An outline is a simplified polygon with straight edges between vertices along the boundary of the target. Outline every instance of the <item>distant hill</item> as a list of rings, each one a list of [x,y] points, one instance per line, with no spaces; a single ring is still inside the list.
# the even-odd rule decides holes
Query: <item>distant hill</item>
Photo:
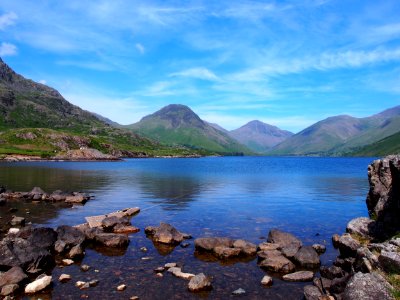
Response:
[[[391,154],[400,154],[400,131],[392,135],[387,137],[374,143],[361,147],[350,152],[345,154],[351,156],[385,156]]]
[[[255,120],[250,122],[235,130],[230,131],[229,135],[252,150],[259,153],[265,153],[265,152],[288,138],[294,134],[288,131],[279,129],[278,127],[267,124],[257,120]]]
[[[152,114],[144,117],[137,123],[125,127],[130,128],[138,133],[167,145],[182,145],[198,149],[203,149],[223,154],[236,154],[240,153],[247,154],[252,153],[249,149],[242,145],[222,131],[215,128],[204,121],[188,107],[184,105],[175,104],[171,104]]]
[[[79,147],[79,143],[71,142],[84,136],[85,145],[107,153],[125,156],[161,155],[169,155],[193,153],[187,149],[175,148],[169,148],[129,131],[114,128],[89,112],[83,110],[65,100],[58,91],[45,85],[27,79],[16,73],[0,58],[0,154],[30,154],[33,150],[36,154],[50,155],[56,151],[61,151],[75,147]],[[45,128],[50,130],[37,132],[37,128]],[[47,142],[51,142],[54,146],[49,146]]]
[[[316,123],[291,137],[274,147],[268,154],[273,155],[343,155],[361,147],[374,143],[399,131],[400,125],[400,105],[375,115],[364,118],[357,118],[347,115],[331,117]]]
[[[225,133],[229,133],[230,132],[221,126],[215,123],[211,123],[206,121],[203,121],[212,127],[216,129]]]

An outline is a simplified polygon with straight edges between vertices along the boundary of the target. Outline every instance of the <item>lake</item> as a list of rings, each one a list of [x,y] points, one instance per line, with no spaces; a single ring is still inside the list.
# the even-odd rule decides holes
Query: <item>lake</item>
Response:
[[[16,202],[19,210],[16,214],[23,215],[24,209],[28,208],[32,214],[25,216],[35,224],[54,227],[62,224],[73,225],[85,222],[84,217],[103,214],[128,207],[138,206],[143,210],[131,220],[133,225],[141,228],[141,232],[130,235],[131,244],[124,253],[100,253],[90,249],[82,262],[93,267],[87,272],[81,272],[78,265],[55,269],[53,275],[55,279],[62,273],[72,274],[73,280],[65,284],[55,283],[51,293],[39,295],[43,299],[75,299],[81,297],[108,299],[127,298],[136,295],[143,299],[196,299],[200,298],[221,299],[232,297],[231,292],[241,287],[247,291],[245,298],[302,299],[302,289],[305,283],[286,283],[275,277],[272,288],[264,288],[259,284],[265,272],[257,267],[257,261],[222,264],[194,257],[193,240],[189,240],[191,245],[187,248],[176,247],[172,252],[155,248],[150,240],[144,235],[144,226],[158,225],[160,221],[169,223],[182,232],[190,233],[194,238],[208,236],[223,236],[246,239],[256,244],[264,241],[270,229],[276,228],[293,233],[306,244],[321,243],[327,245],[327,251],[321,258],[323,264],[330,264],[337,254],[331,243],[331,234],[344,232],[347,222],[354,217],[367,216],[365,200],[368,191],[367,168],[374,158],[234,157],[206,157],[189,159],[130,159],[119,162],[40,162],[0,163],[0,184],[14,190],[27,191],[38,185],[48,193],[58,189],[69,191],[81,191],[91,193],[96,197],[82,206],[67,208],[49,204],[29,205]],[[161,278],[155,277],[153,269],[167,262],[178,262],[184,265],[183,270],[195,274],[202,272],[213,277],[213,291],[194,295],[187,291],[187,282],[168,274]],[[77,280],[100,279],[98,287],[82,291],[73,285]],[[129,287],[125,291],[117,292],[114,287],[123,282]],[[6,208],[2,207],[0,213],[3,219],[7,218]],[[140,251],[141,246],[149,249],[146,254]],[[141,259],[149,256],[149,260]]]

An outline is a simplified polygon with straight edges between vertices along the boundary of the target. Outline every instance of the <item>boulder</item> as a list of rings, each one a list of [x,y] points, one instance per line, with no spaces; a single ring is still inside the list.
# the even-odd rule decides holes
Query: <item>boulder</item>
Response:
[[[301,267],[308,268],[315,268],[319,266],[320,264],[320,259],[318,254],[314,249],[312,246],[302,246],[295,255],[294,259]]]
[[[272,277],[271,277],[267,275],[266,275],[262,278],[261,283],[262,285],[268,287],[272,286],[273,282],[273,281]]]
[[[398,199],[400,199],[400,155],[392,155],[375,161],[368,167],[368,176],[370,187],[366,201],[368,210],[370,217],[376,220],[376,226],[377,230],[375,233],[377,237],[381,239],[391,236],[400,231],[400,207]]]
[[[316,286],[312,285],[308,285],[303,288],[304,293],[304,298],[307,300],[319,300],[319,299],[322,295],[321,291]]]
[[[241,251],[241,249],[237,248],[231,248],[222,246],[218,246],[213,249],[213,252],[218,258],[223,259],[227,259],[236,257],[240,255]]]
[[[378,258],[380,266],[381,266],[383,270],[389,273],[395,273],[399,274],[400,272],[400,253],[398,252],[390,252],[383,250],[379,256]]]
[[[240,240],[235,240],[232,247],[240,249],[241,253],[241,254],[249,256],[255,255],[257,251],[257,246],[254,244],[244,240],[238,239]]]
[[[262,251],[262,253],[258,253],[259,257],[263,259],[262,260],[259,264],[259,266],[273,272],[282,273],[289,273],[294,271],[295,267],[295,265],[278,251],[277,250],[273,250],[271,251]]]
[[[361,217],[353,219],[347,224],[346,230],[348,233],[357,235],[366,239],[371,239],[375,234],[375,230],[376,222],[373,220],[369,218],[365,217]]]
[[[95,242],[102,245],[107,247],[118,248],[123,248],[127,247],[129,243],[129,239],[127,235],[123,234],[109,233],[97,233],[95,237]]]
[[[310,271],[300,271],[288,274],[287,274],[282,277],[282,279],[286,281],[297,282],[301,282],[312,281],[313,277],[314,277],[314,273]]]
[[[320,255],[326,252],[326,246],[321,244],[313,244],[312,246],[316,252]]]
[[[210,278],[206,276],[202,273],[200,273],[191,278],[188,285],[188,289],[192,292],[196,292],[201,291],[208,290],[212,289],[212,286]]]
[[[30,198],[32,198],[32,200],[39,200],[43,198],[41,197],[47,193],[39,187],[34,187],[29,193]]]
[[[332,280],[335,278],[340,278],[344,276],[345,274],[345,272],[339,267],[334,265],[329,267],[323,266],[320,267],[320,273],[322,277]]]
[[[66,203],[77,204],[82,204],[86,203],[86,202],[89,198],[88,196],[78,193],[80,194],[73,195],[69,195],[65,197],[65,201]]]
[[[44,276],[40,278],[27,285],[25,288],[25,293],[28,294],[33,294],[43,290],[48,287],[51,283],[52,279],[52,276]]]
[[[175,228],[169,224],[161,222],[159,227],[146,227],[145,232],[145,233],[149,235],[154,242],[168,244],[178,244],[184,240],[184,235]]]
[[[60,190],[57,190],[53,192],[53,193],[49,195],[49,200],[57,202],[61,201],[65,201],[67,196],[69,195]]]
[[[341,256],[345,258],[348,257],[356,257],[357,251],[357,249],[361,247],[360,243],[354,239],[352,238],[350,234],[343,234],[340,238],[338,242],[338,246],[340,253]]]
[[[343,300],[357,300],[361,299],[366,300],[374,300],[378,299],[383,300],[390,300],[394,299],[390,292],[391,287],[385,280],[382,276],[377,273],[364,273],[358,272],[349,280],[344,291]]]
[[[55,248],[56,252],[60,253],[69,252],[75,247],[78,246],[78,249],[82,249],[83,246],[82,246],[85,241],[86,238],[84,233],[83,233],[78,229],[74,227],[63,225],[64,226],[59,226],[56,231],[57,231],[58,236],[57,240],[55,244]],[[71,255],[74,256],[76,255]]]
[[[0,288],[1,288],[6,285],[15,284],[19,284],[26,280],[28,277],[23,271],[21,267],[15,266],[17,267],[13,267],[6,272],[0,275]]]
[[[293,235],[289,233],[281,231],[277,229],[273,229],[269,232],[267,242],[278,244],[283,248],[290,245],[297,245],[299,249],[302,245],[302,242],[297,238]]]
[[[260,251],[267,250],[277,250],[281,247],[277,244],[267,242],[263,242],[258,245],[258,250],[262,250]]]
[[[101,225],[104,231],[107,232],[112,232],[114,231],[114,227],[118,225],[122,225],[127,226],[131,225],[131,224],[128,218],[124,217],[111,216],[105,218],[101,221]]]
[[[216,247],[233,247],[233,245],[234,241],[232,239],[223,237],[207,237],[205,238],[197,238],[194,243],[197,250],[212,251]]]

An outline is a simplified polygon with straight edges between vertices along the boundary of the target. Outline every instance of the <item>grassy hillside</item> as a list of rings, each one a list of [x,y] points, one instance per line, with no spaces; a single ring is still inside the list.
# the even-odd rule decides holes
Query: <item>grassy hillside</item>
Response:
[[[145,117],[141,121],[135,124],[126,127],[134,130],[140,134],[155,140],[165,145],[174,146],[185,146],[194,149],[200,149],[221,154],[252,154],[250,150],[233,139],[223,132],[211,126],[202,120],[192,111],[187,106],[181,105],[170,105],[153,114]]]
[[[371,144],[352,151],[346,154],[353,156],[385,156],[391,154],[400,154],[400,132],[396,133],[377,142]]]

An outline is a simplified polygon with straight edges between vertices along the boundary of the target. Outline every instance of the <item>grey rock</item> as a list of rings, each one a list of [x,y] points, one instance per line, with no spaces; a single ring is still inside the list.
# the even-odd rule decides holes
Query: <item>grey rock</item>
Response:
[[[338,246],[341,256],[345,258],[348,257],[356,257],[357,251],[357,249],[361,247],[360,243],[354,239],[352,238],[350,234],[343,234],[340,238],[338,242]]]
[[[105,232],[113,232],[115,226],[116,227],[118,225],[123,225],[127,226],[131,225],[131,224],[128,218],[124,217],[110,216],[111,217],[107,217],[102,220],[101,225]]]
[[[12,267],[11,269],[4,273],[0,275],[0,288],[6,285],[15,284],[19,284],[26,280],[28,277],[19,266],[15,266],[17,267]]]
[[[212,284],[210,278],[209,278],[202,273],[201,273],[199,274],[198,274],[192,278],[190,280],[188,284],[188,289],[193,292],[208,290],[212,289]]]
[[[344,300],[357,300],[361,299],[366,300],[374,300],[378,299],[383,300],[392,300],[393,298],[390,292],[391,287],[385,280],[382,276],[376,273],[365,273],[357,272],[349,281],[345,289],[343,297]]]
[[[74,227],[63,225],[64,226],[60,226],[56,229],[58,235],[57,240],[55,244],[55,250],[59,253],[70,252],[72,248],[76,246],[80,246],[82,248],[86,238],[84,233],[83,233],[78,229]]]
[[[222,246],[218,246],[213,249],[216,256],[221,259],[228,259],[236,257],[240,255],[241,251],[241,249],[237,248],[231,248]]]
[[[324,266],[320,267],[320,272],[321,276],[332,280],[335,278],[339,278],[344,276],[345,274],[345,272],[339,267],[334,265],[329,267]]]
[[[294,271],[295,267],[295,265],[278,251],[277,250],[273,250],[271,251],[261,251],[263,252],[258,254],[260,258],[264,258],[263,259],[259,264],[259,266],[273,272],[282,273],[289,273]]]
[[[232,292],[233,295],[242,295],[246,293],[246,291],[244,289],[240,288]]]
[[[277,229],[273,229],[269,232],[267,241],[271,243],[279,244],[282,248],[283,247],[291,245],[297,245],[298,247],[302,247],[302,242],[297,238],[293,235],[289,233],[281,231]]]
[[[232,239],[223,237],[208,237],[204,238],[197,238],[194,243],[195,243],[195,247],[197,250],[212,251],[216,247],[220,246],[229,248],[234,246],[233,245],[234,241]]]
[[[129,243],[129,239],[127,235],[123,234],[109,233],[96,233],[94,240],[95,242],[99,244],[107,247],[118,248],[125,248],[127,247]]]
[[[305,268],[315,268],[319,266],[320,264],[320,259],[318,254],[314,249],[313,247],[309,246],[304,246],[299,249],[299,250],[294,257],[294,260],[301,266]]]
[[[375,230],[376,222],[373,220],[369,218],[365,217],[361,217],[353,219],[347,224],[346,231],[351,234],[355,234],[359,236],[367,239],[371,239],[375,234]]]
[[[72,275],[66,274],[61,274],[59,278],[59,280],[62,284],[63,283],[70,281],[72,277],[70,276]]]
[[[400,272],[400,253],[398,252],[390,252],[383,250],[378,258],[380,264],[384,271],[388,272],[389,273],[395,273],[399,274]]]
[[[272,277],[271,277],[267,275],[266,275],[262,278],[261,283],[264,286],[270,287],[271,285],[272,287],[273,281]]]
[[[33,294],[43,290],[49,286],[51,284],[52,276],[46,276],[46,275],[36,280],[29,284],[25,287],[25,293],[28,294]]]
[[[316,286],[312,285],[307,285],[306,287],[305,285],[303,292],[304,290],[304,298],[307,300],[319,300],[319,297],[323,295],[322,294],[321,292]]]
[[[343,277],[339,278],[334,278],[330,283],[329,291],[332,293],[336,294],[340,294],[343,293],[349,280],[351,276],[351,275],[346,273]]]

